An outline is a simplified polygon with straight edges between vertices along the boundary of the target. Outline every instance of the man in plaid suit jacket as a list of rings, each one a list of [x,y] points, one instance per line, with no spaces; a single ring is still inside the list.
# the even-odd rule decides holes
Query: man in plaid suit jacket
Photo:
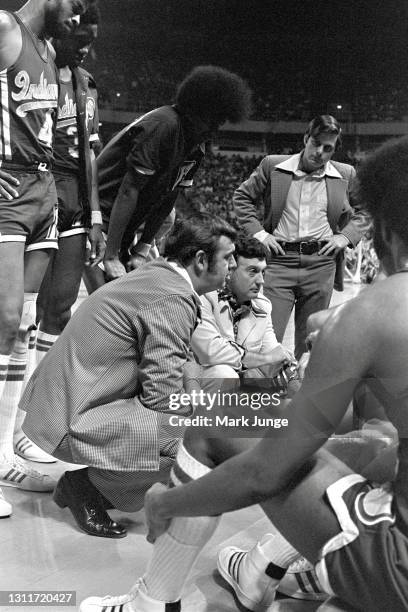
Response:
[[[103,507],[113,507],[132,512],[142,506],[144,493],[152,482],[165,479],[173,462],[178,444],[177,434],[166,426],[166,414],[169,410],[169,396],[182,390],[184,366],[190,352],[190,341],[200,310],[199,294],[222,287],[230,266],[236,264],[233,257],[235,232],[226,222],[205,213],[177,222],[166,244],[166,259],[160,258],[104,287],[87,298],[77,311],[58,340],[43,360],[30,380],[20,404],[27,414],[23,429],[30,439],[47,452],[62,460],[89,466],[89,469],[65,473],[60,480],[54,495],[55,502],[62,507],[69,506],[79,526],[88,533],[105,537],[123,537],[127,532],[111,521]],[[90,511],[97,511],[96,518],[90,518]],[[191,410],[189,405],[183,411],[188,414]]]

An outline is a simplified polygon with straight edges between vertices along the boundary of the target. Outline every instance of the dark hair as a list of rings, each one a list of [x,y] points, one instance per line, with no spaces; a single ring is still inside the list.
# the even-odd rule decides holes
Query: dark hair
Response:
[[[311,137],[316,137],[322,133],[329,134],[333,134],[337,135],[336,148],[341,145],[341,128],[337,120],[333,116],[329,115],[320,115],[313,118],[309,124],[304,136]]]
[[[88,0],[87,7],[84,13],[80,17],[80,25],[94,25],[100,23],[100,11],[96,0]]]
[[[198,250],[202,250],[207,254],[210,269],[216,252],[218,247],[218,241],[221,236],[225,236],[234,241],[236,236],[236,232],[233,227],[221,218],[207,213],[194,213],[194,215],[176,219],[174,226],[172,230],[166,239],[164,250],[164,256],[177,261],[184,265],[188,265],[193,259]]]
[[[240,256],[247,258],[251,258],[266,259],[267,255],[267,252],[263,244],[257,239],[252,237],[239,235],[235,243],[235,251],[234,255],[236,259]]]
[[[364,207],[374,220],[374,228],[375,232],[379,230],[381,220],[392,231],[400,237],[408,248],[408,136],[391,140],[386,143],[367,156],[358,169],[357,174],[357,182],[356,197],[360,204]]]
[[[204,119],[209,119],[217,124],[221,124],[228,120],[233,123],[241,121],[249,116],[251,103],[251,92],[246,83],[241,77],[220,67],[208,65],[195,67],[185,78],[177,89],[176,102],[181,112],[194,115]]]

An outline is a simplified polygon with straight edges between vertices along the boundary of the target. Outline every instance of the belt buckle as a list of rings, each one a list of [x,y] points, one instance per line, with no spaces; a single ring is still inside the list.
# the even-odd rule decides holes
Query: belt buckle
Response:
[[[44,172],[48,170],[47,164],[44,162],[40,162],[38,165],[37,170],[40,171]]]
[[[300,254],[308,254],[307,251],[307,245],[311,244],[310,243],[306,241],[300,241],[299,246],[299,250]],[[306,250],[302,250],[304,249],[304,246],[306,246]]]

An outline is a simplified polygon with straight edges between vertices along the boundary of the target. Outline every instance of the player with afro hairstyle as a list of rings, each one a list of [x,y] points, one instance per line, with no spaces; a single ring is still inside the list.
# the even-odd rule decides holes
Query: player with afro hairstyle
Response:
[[[177,88],[176,102],[181,111],[199,117],[219,126],[227,120],[233,123],[241,121],[247,117],[250,109],[251,95],[246,83],[237,75],[217,66],[208,65],[195,67]]]
[[[99,193],[104,229],[108,233],[104,263],[104,273],[97,267],[86,269],[88,291],[92,291],[106,281],[126,274],[126,265],[130,256],[132,267],[142,265],[147,258],[157,254],[155,244],[162,232],[163,221],[173,214],[169,227],[174,219],[174,208],[177,197],[184,188],[191,186],[193,177],[205,153],[205,147],[219,127],[227,120],[235,124],[249,116],[251,92],[242,77],[217,66],[197,66],[189,73],[178,87],[174,104],[157,108],[139,117],[115,136],[104,148],[98,158]]]

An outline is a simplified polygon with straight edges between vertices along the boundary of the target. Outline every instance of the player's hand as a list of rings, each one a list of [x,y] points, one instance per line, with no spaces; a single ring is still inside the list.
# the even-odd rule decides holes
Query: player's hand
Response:
[[[280,366],[294,362],[296,362],[293,353],[286,348],[280,344],[269,352],[270,358],[270,363],[274,365]]]
[[[273,369],[270,370],[269,375],[272,378],[278,374],[281,370],[284,365],[291,363],[296,361],[291,351],[279,344],[278,346],[271,350],[265,351],[261,351],[260,354],[265,357],[265,365],[271,366]]]
[[[108,258],[105,255],[104,262],[105,275],[108,280],[113,280],[120,277],[124,276],[126,273],[126,269],[120,261],[118,257],[114,257]]]
[[[91,228],[89,232],[88,237],[91,247],[91,248],[88,260],[85,264],[91,267],[95,266],[103,260],[106,246],[102,231],[100,224],[94,224]]]
[[[278,239],[269,233],[264,240],[263,239],[262,243],[269,253],[280,254],[284,256],[285,252],[280,243],[283,240]]]
[[[159,512],[161,505],[161,500],[163,493],[167,492],[167,487],[160,483],[156,483],[146,493],[144,500],[145,518],[148,529],[147,542],[154,543],[158,537],[166,532],[172,519],[164,519],[160,516]]]
[[[13,186],[19,186],[20,184],[19,180],[3,170],[0,169],[0,198],[4,198],[8,200],[12,200],[19,197],[18,191]]]
[[[332,236],[328,239],[326,244],[318,251],[318,255],[336,255],[348,245],[349,243],[348,239],[342,234],[338,234]]]

